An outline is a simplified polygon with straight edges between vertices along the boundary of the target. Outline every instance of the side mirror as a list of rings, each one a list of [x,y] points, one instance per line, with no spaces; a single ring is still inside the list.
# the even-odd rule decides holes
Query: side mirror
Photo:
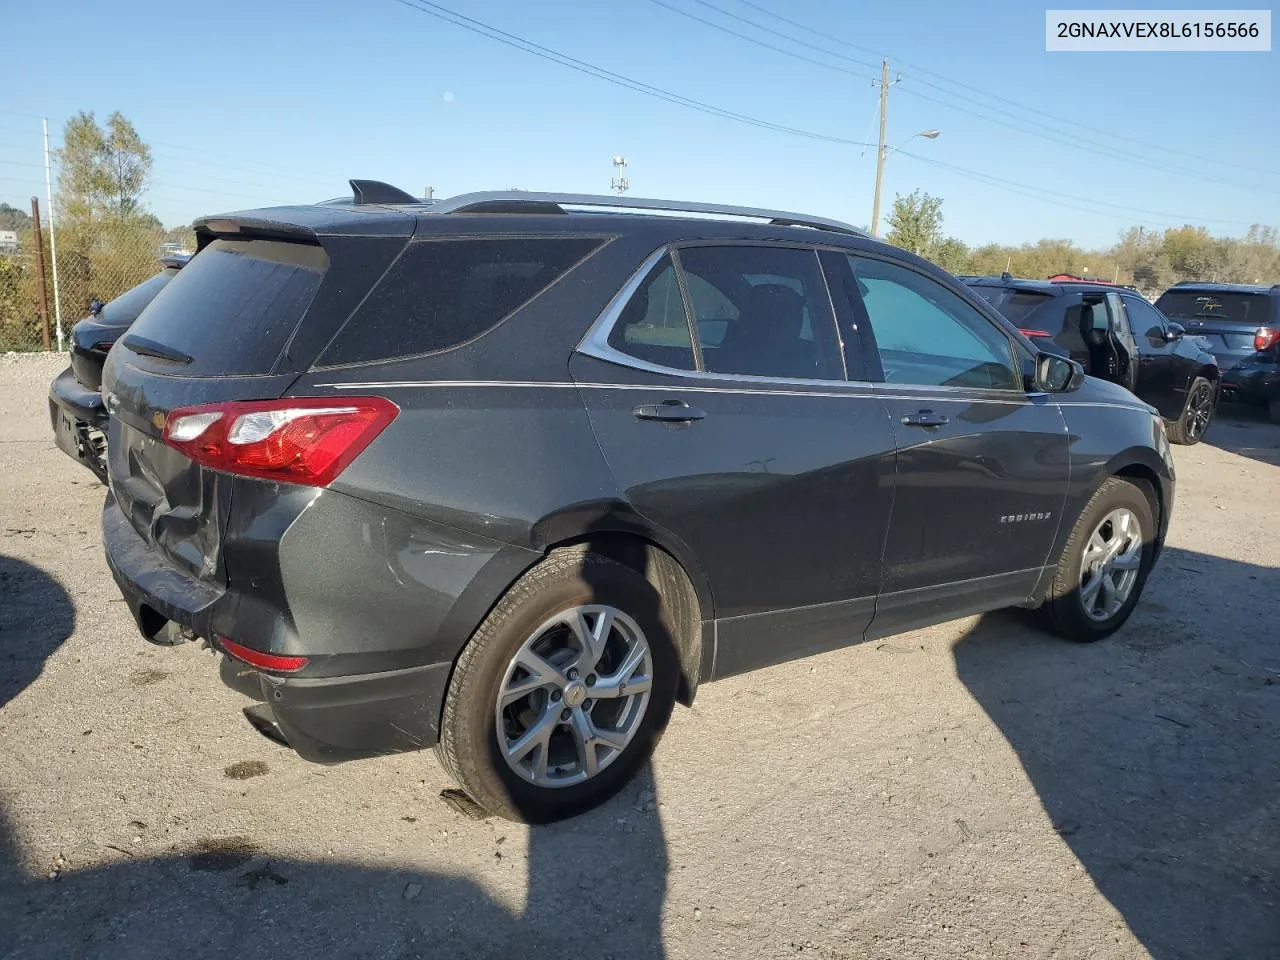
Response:
[[[1183,338],[1186,332],[1184,327],[1180,324],[1170,321],[1167,326],[1164,339],[1168,342],[1174,342]]]
[[[1035,371],[1035,389],[1040,392],[1053,393],[1069,392],[1079,388],[1085,375],[1082,365],[1077,362],[1055,354],[1042,352],[1037,356]]]

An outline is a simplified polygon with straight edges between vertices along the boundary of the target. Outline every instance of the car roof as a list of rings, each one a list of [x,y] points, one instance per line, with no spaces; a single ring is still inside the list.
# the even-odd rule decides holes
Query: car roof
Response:
[[[283,236],[314,240],[322,236],[411,236],[417,233],[460,232],[514,232],[533,230],[557,232],[595,231],[629,232],[644,224],[667,224],[681,229],[672,233],[712,238],[765,236],[752,230],[768,226],[767,236],[812,241],[817,233],[827,242],[840,238],[869,239],[863,231],[837,220],[784,211],[714,204],[612,196],[511,191],[467,194],[444,200],[420,201],[391,186],[370,181],[353,181],[354,197],[351,202],[264,208],[201,218],[194,225],[203,245],[213,236]]]

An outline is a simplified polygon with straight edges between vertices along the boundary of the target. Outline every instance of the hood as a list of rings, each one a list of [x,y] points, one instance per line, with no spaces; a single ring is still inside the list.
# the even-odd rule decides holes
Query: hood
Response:
[[[1074,392],[1061,395],[1062,402],[1099,403],[1122,405],[1138,410],[1143,410],[1155,415],[1157,410],[1119,384],[1086,375],[1080,388]]]

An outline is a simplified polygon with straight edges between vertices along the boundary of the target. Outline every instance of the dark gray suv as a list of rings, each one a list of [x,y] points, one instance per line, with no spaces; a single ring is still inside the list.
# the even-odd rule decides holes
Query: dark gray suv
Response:
[[[779,212],[605,197],[513,193],[468,195],[430,205],[362,203],[255,210],[198,221],[199,251],[110,353],[105,371],[111,488],[102,518],[107,559],[144,636],[160,644],[200,638],[221,653],[226,683],[257,701],[245,711],[258,728],[310,759],[325,761],[430,746],[478,804],[502,816],[541,822],[581,811],[615,792],[649,756],[676,701],[690,703],[699,683],[882,635],[1004,606],[1035,608],[1054,631],[1081,642],[1109,635],[1130,615],[1165,536],[1173,500],[1174,476],[1162,418],[1119,386],[1085,377],[1071,360],[1041,353],[984,302],[931,264],[832,221]]]

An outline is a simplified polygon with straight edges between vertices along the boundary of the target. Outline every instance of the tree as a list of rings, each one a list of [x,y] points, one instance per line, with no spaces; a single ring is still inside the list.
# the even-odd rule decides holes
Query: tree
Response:
[[[929,253],[929,259],[944,269],[954,274],[959,274],[968,272],[970,268],[970,254],[966,244],[954,237],[947,237],[934,245]]]
[[[888,243],[927,257],[931,249],[941,241],[943,217],[941,211],[942,200],[917,189],[907,196],[897,194],[887,220],[890,229],[886,236]]]
[[[16,208],[6,203],[0,202],[0,230],[20,232],[31,227],[31,215],[20,208]]]
[[[108,216],[121,221],[128,220],[142,213],[141,200],[150,174],[152,161],[149,147],[141,140],[132,124],[118,112],[110,114],[105,130],[98,125],[92,112],[82,112],[69,119],[64,129],[64,145],[58,152],[59,168],[59,201],[65,217],[70,221]]]

